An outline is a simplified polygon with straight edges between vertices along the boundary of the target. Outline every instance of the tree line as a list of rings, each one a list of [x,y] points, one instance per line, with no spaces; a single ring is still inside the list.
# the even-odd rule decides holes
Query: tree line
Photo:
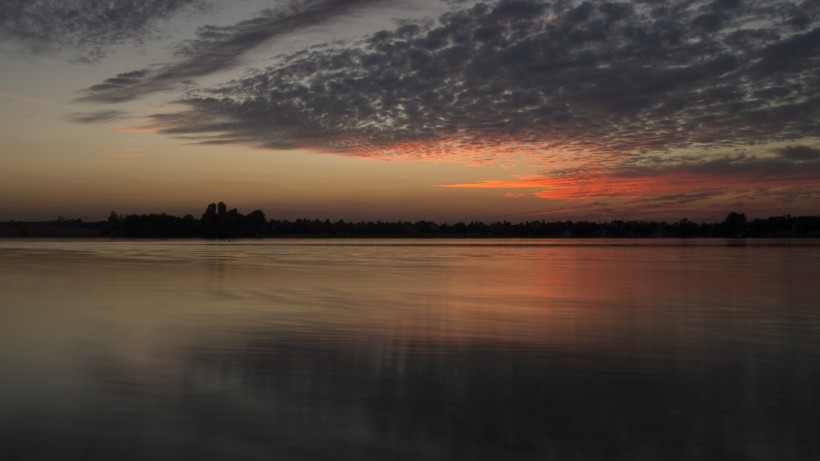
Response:
[[[429,221],[335,221],[315,219],[298,219],[294,220],[268,219],[261,210],[255,210],[245,215],[221,203],[208,205],[199,220],[191,215],[180,217],[163,214],[119,215],[113,212],[101,233],[113,237],[181,237],[224,238],[257,237],[335,237],[482,238],[507,237],[532,238],[544,237],[559,238],[640,238],[663,237],[820,237],[820,216],[781,216],[748,220],[744,213],[730,212],[723,221],[715,223],[699,223],[686,219],[673,222],[634,220],[615,220],[606,222],[580,221],[528,221],[517,223],[502,221],[487,223],[476,221],[449,224]]]
[[[36,236],[53,237],[59,236],[129,238],[270,238],[281,237],[343,238],[648,238],[674,237],[693,238],[820,237],[820,216],[794,216],[788,215],[749,219],[742,213],[730,212],[722,222],[706,223],[682,219],[674,222],[639,220],[614,220],[605,222],[580,220],[549,221],[539,220],[512,223],[508,221],[439,223],[431,221],[358,221],[307,219],[286,220],[282,219],[267,219],[264,212],[257,209],[245,215],[221,202],[209,204],[199,218],[189,214],[181,217],[165,214],[138,214],[122,215],[112,211],[107,221],[87,222],[81,219],[67,219],[62,217],[46,223],[28,223],[14,222],[0,223],[0,236]]]

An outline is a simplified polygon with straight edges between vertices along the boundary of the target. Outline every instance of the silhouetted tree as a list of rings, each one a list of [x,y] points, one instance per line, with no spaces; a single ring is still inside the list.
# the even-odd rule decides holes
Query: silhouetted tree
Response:
[[[218,224],[217,211],[217,205],[214,203],[210,203],[201,217],[200,224],[201,229],[204,236],[211,236],[216,230]]]
[[[745,226],[747,221],[746,215],[742,213],[730,212],[725,219],[723,223],[726,233],[730,236],[737,236],[745,230]]]
[[[246,216],[247,227],[250,233],[254,235],[264,233],[267,229],[267,220],[264,213],[258,209],[253,211]]]

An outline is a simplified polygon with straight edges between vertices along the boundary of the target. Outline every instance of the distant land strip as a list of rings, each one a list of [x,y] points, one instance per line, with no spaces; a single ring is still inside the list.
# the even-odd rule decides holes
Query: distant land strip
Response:
[[[730,212],[721,223],[698,223],[685,218],[675,222],[633,220],[629,221],[615,220],[605,222],[583,221],[529,221],[518,223],[503,221],[488,223],[474,221],[450,224],[427,221],[404,221],[392,222],[378,221],[354,222],[311,219],[284,220],[268,219],[260,209],[244,215],[220,202],[209,206],[199,219],[189,214],[182,217],[165,214],[140,214],[122,215],[112,212],[106,221],[87,222],[80,219],[59,218],[53,221],[37,222],[8,221],[0,224],[0,238],[197,238],[216,239],[239,238],[717,238],[820,238],[820,216],[774,216],[763,219],[749,219],[742,213]]]

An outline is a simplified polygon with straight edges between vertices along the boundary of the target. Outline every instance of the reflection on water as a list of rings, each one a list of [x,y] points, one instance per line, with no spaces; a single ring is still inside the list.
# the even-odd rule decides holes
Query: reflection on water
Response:
[[[820,242],[814,241],[580,241],[355,241],[277,240],[229,242],[177,241],[9,241],[0,241],[0,370],[0,459],[344,459],[633,460],[820,459],[820,307]]]

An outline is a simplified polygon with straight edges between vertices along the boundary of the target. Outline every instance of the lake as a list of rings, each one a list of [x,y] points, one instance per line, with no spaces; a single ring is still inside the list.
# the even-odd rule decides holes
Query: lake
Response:
[[[0,459],[191,460],[806,460],[820,460],[820,240],[339,240],[141,241],[0,239]]]

